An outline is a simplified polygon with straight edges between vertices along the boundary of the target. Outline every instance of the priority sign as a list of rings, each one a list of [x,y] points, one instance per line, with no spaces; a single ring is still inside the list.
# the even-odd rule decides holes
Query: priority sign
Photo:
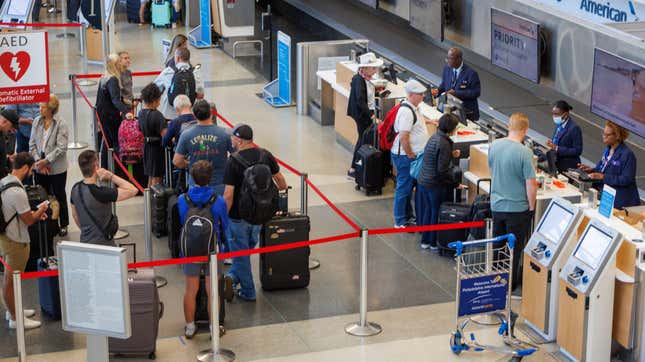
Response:
[[[48,44],[46,32],[31,32],[19,33],[12,32],[8,33],[0,33],[0,105],[47,102],[49,99],[50,89],[48,59]]]

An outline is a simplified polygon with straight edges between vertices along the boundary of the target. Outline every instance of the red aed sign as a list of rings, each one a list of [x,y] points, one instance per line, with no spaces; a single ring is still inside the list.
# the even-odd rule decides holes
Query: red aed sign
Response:
[[[50,89],[48,59],[48,45],[46,32],[27,32],[23,33],[12,32],[8,33],[0,33],[0,105],[47,102],[49,99]]]

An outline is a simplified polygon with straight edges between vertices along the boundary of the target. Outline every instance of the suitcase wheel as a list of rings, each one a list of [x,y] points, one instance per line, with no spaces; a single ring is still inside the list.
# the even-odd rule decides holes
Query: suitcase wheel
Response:
[[[156,358],[156,355],[154,351],[152,352],[150,352],[149,356],[148,354],[148,359],[153,360],[157,359]]]
[[[360,189],[361,189],[359,185],[355,185],[355,190],[360,191]]]

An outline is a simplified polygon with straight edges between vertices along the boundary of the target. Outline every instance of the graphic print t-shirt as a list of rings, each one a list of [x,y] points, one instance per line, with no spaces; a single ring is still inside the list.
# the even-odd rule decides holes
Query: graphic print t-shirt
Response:
[[[191,167],[196,162],[200,160],[205,160],[210,161],[214,170],[209,186],[214,187],[223,184],[223,178],[229,151],[233,152],[230,135],[225,129],[215,125],[196,125],[181,133],[175,153],[183,155],[187,158]],[[189,176],[189,185],[194,187],[194,180]]]

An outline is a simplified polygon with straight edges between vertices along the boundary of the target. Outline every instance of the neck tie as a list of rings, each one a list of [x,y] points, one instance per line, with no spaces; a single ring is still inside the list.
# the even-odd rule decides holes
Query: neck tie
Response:
[[[451,87],[453,90],[456,86],[457,82],[457,71],[455,68],[453,71],[453,77],[451,85]]]

